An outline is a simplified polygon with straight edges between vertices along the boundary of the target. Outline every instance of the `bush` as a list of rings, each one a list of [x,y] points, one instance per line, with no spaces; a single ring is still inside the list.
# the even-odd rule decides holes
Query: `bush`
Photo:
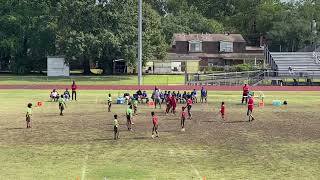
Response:
[[[248,64],[240,64],[232,66],[229,68],[229,72],[237,72],[250,71],[257,70],[252,66],[254,65]]]
[[[215,72],[216,71],[224,71],[224,68],[222,67],[217,66],[213,66],[212,68],[211,66],[211,71]]]

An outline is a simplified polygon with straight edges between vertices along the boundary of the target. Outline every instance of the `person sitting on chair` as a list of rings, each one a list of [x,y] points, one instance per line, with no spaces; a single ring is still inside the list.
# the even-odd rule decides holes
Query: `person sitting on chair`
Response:
[[[63,96],[65,100],[66,101],[70,100],[70,96],[71,98],[70,93],[68,90],[68,89],[67,87],[63,95]]]
[[[130,94],[128,93],[124,93],[123,97],[125,98],[126,103],[128,103],[130,99]]]
[[[142,101],[142,92],[140,88],[136,93],[138,97],[138,98],[139,103],[141,99]]]
[[[288,68],[289,74],[290,76],[294,76],[293,68],[290,66]]]
[[[182,96],[182,100],[181,98],[182,103],[185,103],[187,100],[188,99],[186,91],[185,90]]]
[[[57,91],[55,90],[57,89],[53,89],[53,90],[50,94],[50,96],[51,100],[56,101],[58,101],[59,97],[59,95]]]
[[[147,104],[149,101],[146,91],[143,91],[142,96],[141,94],[141,99],[142,103],[144,98],[145,99]]]
[[[181,94],[179,90],[176,95],[176,101],[181,103],[182,94]]]

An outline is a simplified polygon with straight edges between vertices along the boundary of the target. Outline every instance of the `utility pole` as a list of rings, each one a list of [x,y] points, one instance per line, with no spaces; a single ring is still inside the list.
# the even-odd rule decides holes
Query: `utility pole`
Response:
[[[137,61],[138,65],[138,84],[139,86],[142,85],[142,0],[138,0],[138,63]]]
[[[314,49],[315,52],[317,47],[317,41],[316,43],[317,39],[316,40],[317,32],[317,24],[316,20],[312,20],[311,29],[313,37]]]

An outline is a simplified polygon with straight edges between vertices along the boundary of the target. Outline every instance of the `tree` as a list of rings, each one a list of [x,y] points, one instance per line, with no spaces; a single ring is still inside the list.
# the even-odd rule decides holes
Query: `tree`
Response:
[[[50,4],[44,0],[38,1],[34,0],[28,1],[24,0],[18,1],[9,0],[7,1],[0,1],[1,14],[0,23],[0,34],[1,38],[0,42],[1,58],[3,60],[11,60],[11,68],[15,73],[22,74],[28,73],[32,70],[40,71],[45,68],[46,64],[45,57],[53,52],[54,52],[54,26],[52,26],[53,20],[50,14]]]
[[[163,18],[162,22],[164,31],[166,36],[166,39],[167,43],[170,43],[172,39],[174,33],[222,33],[224,29],[222,25],[218,22],[212,19],[208,19],[204,17],[200,14],[196,12],[184,12],[180,11],[180,13],[173,15],[175,14],[170,14]]]
[[[104,8],[109,14],[109,27],[115,35],[120,45],[120,54],[119,58],[125,59],[129,67],[136,67],[137,57],[137,28],[138,14],[137,9],[138,5],[136,0],[114,0],[107,4]],[[161,18],[159,14],[152,8],[150,4],[144,2],[143,7],[143,58],[143,64],[154,58],[158,58],[163,59],[166,53],[167,48],[161,26]]]
[[[275,20],[272,29],[268,33],[268,37],[273,40],[270,45],[273,50],[279,50],[279,46],[281,45],[282,51],[296,51],[311,43],[312,39],[311,25],[311,21],[298,10],[302,7],[298,6],[304,6],[304,4],[296,5],[298,4],[289,4],[285,6],[285,10],[281,12]]]

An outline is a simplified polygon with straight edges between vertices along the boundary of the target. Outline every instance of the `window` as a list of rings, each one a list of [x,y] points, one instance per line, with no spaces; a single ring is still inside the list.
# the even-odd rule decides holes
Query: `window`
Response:
[[[202,52],[202,43],[197,41],[193,41],[189,42],[189,52]]]
[[[229,42],[221,41],[220,44],[220,52],[233,52],[233,42]]]

